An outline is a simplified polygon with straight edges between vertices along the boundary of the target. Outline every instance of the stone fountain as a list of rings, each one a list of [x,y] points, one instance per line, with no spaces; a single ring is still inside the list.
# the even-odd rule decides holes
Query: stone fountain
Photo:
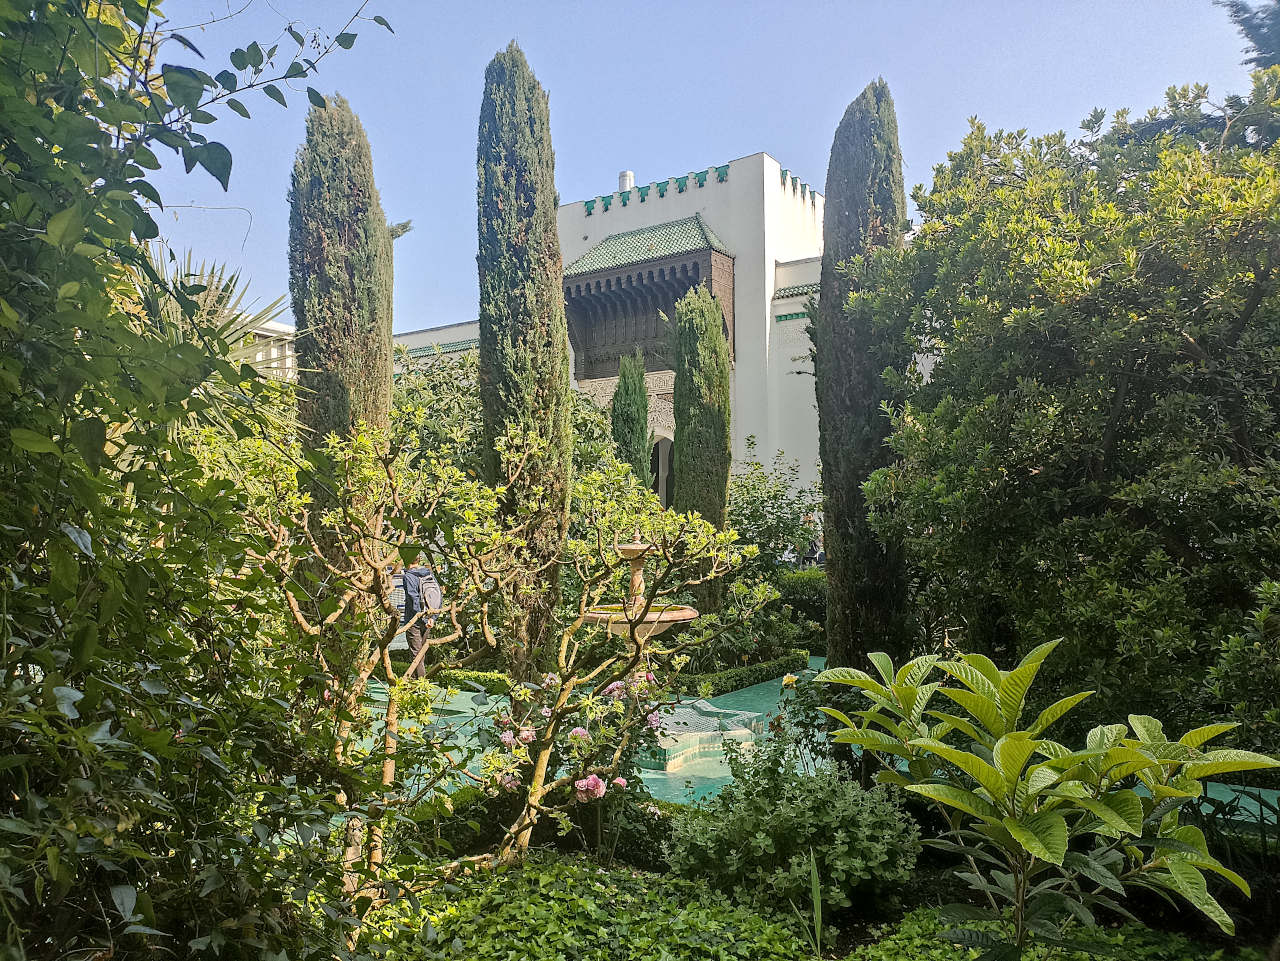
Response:
[[[630,636],[633,631],[637,641],[643,641],[668,629],[676,624],[689,622],[699,616],[699,612],[691,607],[679,605],[651,604],[646,611],[645,583],[643,570],[645,558],[652,546],[641,541],[639,531],[635,530],[631,543],[614,545],[614,549],[621,558],[629,562],[631,570],[627,602],[621,604],[601,605],[590,608],[585,615],[586,623],[604,625],[612,634]]]

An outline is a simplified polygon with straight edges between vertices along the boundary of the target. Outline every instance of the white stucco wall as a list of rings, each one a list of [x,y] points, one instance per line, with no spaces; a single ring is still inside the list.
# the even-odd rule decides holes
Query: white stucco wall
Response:
[[[798,461],[805,480],[816,478],[817,436],[811,377],[797,376],[795,357],[808,354],[803,322],[775,330],[772,296],[776,287],[817,280],[822,248],[823,199],[789,175],[784,184],[781,164],[768,154],[758,153],[729,162],[727,180],[719,183],[712,167],[702,188],[690,172],[687,189],[681,193],[672,177],[663,198],[658,195],[657,182],[640,177],[636,183],[651,186],[645,202],[640,203],[638,190],[632,189],[625,207],[618,192],[612,192],[607,212],[599,194],[590,215],[582,199],[559,207],[558,221],[563,261],[568,265],[609,235],[700,214],[734,256],[735,358],[733,393],[733,448],[736,459],[745,456],[747,436],[756,436],[757,455],[767,462],[779,448]]]
[[[557,216],[563,262],[567,265],[610,235],[700,214],[734,256],[735,358],[733,385],[733,449],[736,460],[746,455],[746,437],[755,435],[757,457],[768,463],[779,448],[799,463],[802,479],[807,482],[817,477],[817,423],[805,320],[776,321],[779,314],[803,311],[806,297],[772,300],[776,288],[815,282],[819,279],[822,248],[823,198],[789,172],[784,181],[781,164],[768,154],[758,153],[729,162],[727,180],[719,183],[713,166],[700,188],[692,171],[682,193],[673,177],[668,180],[665,196],[659,196],[656,181],[637,180],[651,187],[643,204],[633,187],[625,207],[618,192],[612,192],[607,212],[599,195],[589,216],[581,199],[560,206]],[[471,321],[398,335],[396,341],[410,347],[477,339],[479,323]]]

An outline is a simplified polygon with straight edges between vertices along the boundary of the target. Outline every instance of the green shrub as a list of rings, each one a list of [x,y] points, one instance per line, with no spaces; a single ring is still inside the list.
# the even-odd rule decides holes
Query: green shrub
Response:
[[[709,687],[709,696],[716,696],[803,670],[808,666],[808,655],[806,651],[797,649],[782,657],[761,663],[705,674],[681,676],[679,687],[684,694],[701,695],[705,686]]]
[[[773,576],[772,581],[779,592],[783,603],[788,605],[801,617],[822,624],[826,618],[827,592],[827,575],[825,569],[818,567],[785,570]]]
[[[791,961],[805,956],[803,946],[785,926],[690,882],[629,870],[604,870],[593,861],[535,857],[518,869],[461,879],[449,894],[440,889],[417,910],[406,898],[380,910],[372,924],[378,928],[388,961],[467,958],[488,961],[648,961],[661,958],[667,961]]]
[[[827,574],[823,568],[813,568],[783,571],[773,578],[773,583],[779,592],[782,603],[792,609],[796,621],[806,626],[810,625],[805,642],[810,652],[822,656],[826,655],[826,639],[825,628],[827,604]]]
[[[1192,941],[1180,935],[1156,931],[1137,925],[1125,925],[1112,931],[1093,928],[1068,930],[1065,940],[1077,944],[1104,944],[1110,947],[1113,956],[1128,961],[1262,961],[1262,954],[1252,949],[1229,950],[1217,949]],[[845,961],[967,961],[981,953],[977,948],[966,949],[941,939],[942,934],[949,926],[937,910],[922,908],[909,914],[896,924],[888,925],[872,932],[878,939],[875,943],[858,946]],[[1034,946],[1024,957],[1028,961],[1093,961],[1102,955],[1094,954],[1083,948],[1050,954],[1042,946]]]
[[[850,907],[855,896],[874,896],[910,877],[920,847],[918,829],[889,788],[864,789],[838,769],[804,770],[791,740],[785,736],[774,736],[748,753],[729,752],[734,781],[703,808],[691,810],[674,820],[668,858],[673,873],[702,880],[714,887],[749,901],[789,911],[788,903],[810,904],[810,851],[817,860],[825,910]]]

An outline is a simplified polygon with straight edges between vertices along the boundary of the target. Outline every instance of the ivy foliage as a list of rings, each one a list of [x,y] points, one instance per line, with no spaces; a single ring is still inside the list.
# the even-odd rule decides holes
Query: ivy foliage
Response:
[[[871,266],[876,281],[854,297],[886,327],[906,330],[916,353],[935,358],[929,377],[899,380],[908,400],[893,416],[893,463],[875,474],[866,488],[875,530],[904,546],[921,585],[920,609],[940,618],[947,637],[996,656],[1020,655],[1055,637],[1065,640],[1050,674],[1099,692],[1077,717],[1081,726],[1116,713],[1174,711],[1187,726],[1222,709],[1203,681],[1229,637],[1241,631],[1262,585],[1280,569],[1280,313],[1276,276],[1280,234],[1274,214],[1280,196],[1280,150],[1267,144],[1280,68],[1255,75],[1255,99],[1217,124],[1203,116],[1203,90],[1173,90],[1167,109],[1135,124],[1122,113],[1104,136],[1101,114],[1089,119],[1082,139],[990,131],[978,122],[916,201],[924,220],[908,252],[881,254]]]
[[[259,381],[230,359],[232,346],[199,317],[203,284],[171,283],[152,267],[143,245],[158,233],[151,211],[162,199],[147,178],[168,151],[227,185],[233,169],[230,151],[201,132],[227,108],[248,116],[244,100],[258,90],[283,102],[279,81],[306,78],[333,45],[318,34],[237,48],[217,76],[166,59],[196,53],[194,43],[165,30],[156,3],[0,3],[0,377],[0,558],[0,920],[6,952],[29,958],[134,954],[148,942],[182,956],[330,956],[343,950],[338,921],[352,913],[315,838],[328,830],[336,787],[316,742],[292,722],[288,700],[309,671],[286,652],[263,658],[261,594],[246,561],[240,500],[232,485],[206,474],[178,428],[211,421],[247,434],[258,430]],[[186,323],[174,325],[144,303],[144,289],[166,288]],[[305,901],[322,914],[300,913]]]
[[[630,870],[604,870],[593,862],[546,858],[533,860],[521,869],[464,880],[453,895],[425,901],[420,912],[407,905],[386,915],[387,961],[420,961],[460,957],[544,961],[574,958],[583,961],[648,961],[657,957],[678,961],[791,961],[806,954],[788,927],[692,883]]]

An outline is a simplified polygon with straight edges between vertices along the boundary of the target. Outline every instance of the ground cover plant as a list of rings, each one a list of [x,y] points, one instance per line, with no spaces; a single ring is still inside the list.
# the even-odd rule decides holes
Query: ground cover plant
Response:
[[[421,909],[407,904],[388,911],[376,922],[385,933],[388,961],[465,957],[498,961],[650,961],[660,957],[676,961],[789,961],[806,956],[805,947],[788,926],[746,906],[739,906],[698,884],[631,870],[605,870],[592,861],[534,857],[521,868],[458,880],[456,891],[447,897],[423,899]]]

